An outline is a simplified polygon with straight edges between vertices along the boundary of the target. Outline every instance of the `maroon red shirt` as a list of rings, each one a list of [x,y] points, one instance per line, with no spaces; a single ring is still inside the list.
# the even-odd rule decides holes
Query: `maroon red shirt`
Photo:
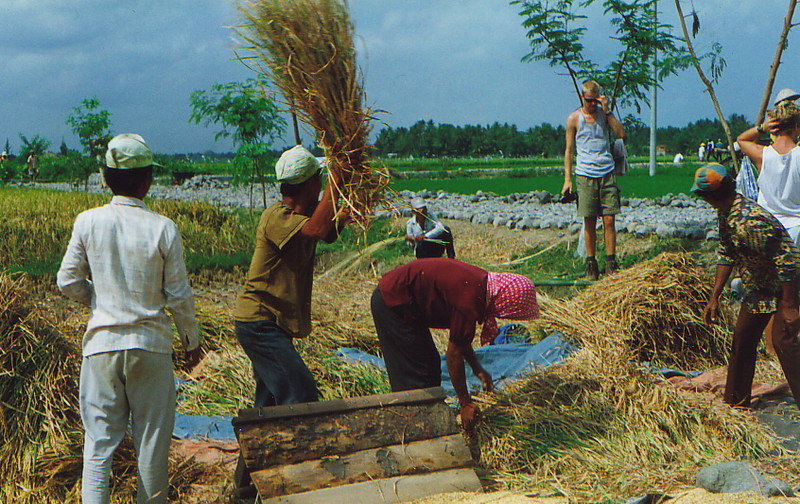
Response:
[[[383,275],[378,286],[387,308],[401,308],[407,321],[433,328],[450,328],[450,338],[456,341],[471,341],[474,336],[476,324],[484,322],[486,308],[486,289],[488,272],[482,269],[453,259],[437,258],[427,258],[414,260]]]

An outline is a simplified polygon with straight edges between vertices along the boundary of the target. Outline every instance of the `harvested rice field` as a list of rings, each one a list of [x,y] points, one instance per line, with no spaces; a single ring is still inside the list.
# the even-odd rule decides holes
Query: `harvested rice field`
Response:
[[[539,296],[542,318],[525,324],[535,340],[557,330],[582,348],[561,364],[537,369],[493,393],[476,396],[484,416],[475,435],[467,439],[485,494],[446,494],[418,500],[417,504],[616,503],[655,492],[671,495],[670,504],[800,502],[786,497],[768,499],[754,495],[720,495],[694,489],[694,478],[701,468],[720,462],[743,460],[796,489],[800,484],[800,469],[794,456],[754,412],[723,406],[719,390],[678,388],[640,363],[686,371],[705,371],[724,367],[735,303],[729,301],[722,325],[710,331],[700,320],[712,279],[713,245],[621,236],[618,254],[625,268],[585,288],[570,284],[582,267],[581,260],[571,258],[576,239],[550,230],[520,231],[449,221],[455,235],[458,259],[495,271],[517,271],[541,282]],[[0,457],[0,502],[37,503],[79,503],[82,430],[76,404],[80,339],[89,312],[59,295],[52,275],[0,274]],[[325,400],[388,392],[386,374],[370,366],[349,364],[333,355],[339,347],[350,347],[374,354],[380,354],[369,310],[369,297],[381,273],[412,258],[408,251],[393,255],[375,250],[369,257],[353,257],[352,249],[320,253],[313,303],[314,332],[297,346],[317,379]],[[231,310],[242,281],[242,270],[226,271],[203,270],[192,274],[205,356],[194,370],[176,362],[178,376],[187,382],[178,411],[195,415],[233,415],[250,405],[254,386],[248,361],[234,337]],[[172,488],[170,503],[229,503],[237,451],[236,443],[174,440],[170,471]],[[129,439],[118,450],[114,465],[113,503],[135,503],[135,459]],[[755,380],[767,385],[780,385],[783,380],[777,362],[762,352]],[[387,235],[401,234],[404,222],[398,220],[385,227]],[[63,231],[49,223],[53,241],[67,243]],[[445,348],[447,332],[435,331],[437,346]],[[205,206],[192,206],[193,215],[202,219]]]

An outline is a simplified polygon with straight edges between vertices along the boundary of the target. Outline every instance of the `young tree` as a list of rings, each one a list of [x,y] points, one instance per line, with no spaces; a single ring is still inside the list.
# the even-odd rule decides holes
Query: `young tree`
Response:
[[[602,0],[602,6],[616,32],[612,38],[619,42],[619,49],[615,59],[604,67],[585,57],[583,40],[587,29],[582,23],[588,17],[577,13],[579,9],[584,11],[599,0],[512,0],[511,4],[521,7],[520,14],[530,42],[531,52],[522,59],[526,62],[546,61],[552,66],[566,69],[571,79],[579,102],[581,95],[579,81],[595,79],[612,99],[612,106],[633,107],[640,111],[642,102],[650,104],[647,92],[652,86],[659,86],[664,79],[688,67],[692,61],[690,56],[672,33],[672,25],[655,22],[653,14],[656,0]],[[653,55],[657,50],[659,57],[657,72],[653,72]]]
[[[38,157],[42,156],[50,146],[51,142],[37,135],[29,139],[22,134],[18,134],[22,143],[20,150],[20,157],[24,159],[31,153]]]
[[[81,164],[77,171],[78,178],[83,180],[88,185],[88,177],[91,172],[102,165],[102,156],[112,135],[110,129],[111,123],[110,119],[111,115],[107,110],[101,109],[99,100],[96,96],[82,100],[81,105],[73,108],[65,123],[70,126],[73,132],[77,136],[84,151],[90,157],[90,161]]]
[[[266,92],[269,82],[262,76],[240,82],[218,83],[213,84],[210,90],[195,90],[190,95],[192,110],[189,122],[208,126],[212,124],[222,126],[215,136],[215,140],[225,137],[231,137],[237,147],[237,158],[234,162],[234,182],[257,179],[261,182],[263,203],[266,207],[266,194],[263,168],[270,144],[284,132],[286,122],[279,114],[279,108]]]

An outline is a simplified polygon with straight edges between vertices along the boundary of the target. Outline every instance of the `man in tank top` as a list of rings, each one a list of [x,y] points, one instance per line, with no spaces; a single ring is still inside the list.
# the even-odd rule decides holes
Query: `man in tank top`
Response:
[[[597,280],[599,276],[599,268],[595,257],[597,236],[596,229],[598,215],[602,217],[606,255],[606,272],[610,273],[618,269],[615,252],[616,242],[615,216],[620,210],[620,199],[614,171],[615,164],[610,151],[609,126],[614,132],[617,138],[625,139],[625,133],[622,125],[613,114],[607,96],[601,95],[598,83],[590,80],[582,84],[582,106],[568,116],[566,128],[566,147],[564,159],[565,180],[561,195],[573,192],[573,155],[576,154],[575,171],[576,178],[575,187],[578,197],[578,215],[584,219],[584,228],[587,258],[587,280]]]

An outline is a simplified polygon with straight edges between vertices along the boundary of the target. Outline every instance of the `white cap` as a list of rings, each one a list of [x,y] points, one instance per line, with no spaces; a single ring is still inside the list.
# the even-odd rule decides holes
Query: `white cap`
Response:
[[[774,103],[775,106],[784,101],[794,101],[800,98],[800,94],[793,90],[789,88],[784,88],[779,91],[776,96]]]
[[[284,152],[277,162],[275,168],[277,181],[292,184],[299,184],[304,182],[309,179],[318,172],[321,168],[319,161],[306,149],[300,145],[296,146]]]
[[[152,151],[147,145],[142,137],[137,134],[127,133],[118,135],[111,139],[108,144],[105,157],[106,167],[114,169],[132,169],[146,167],[154,165]]]
[[[413,209],[420,209],[426,207],[427,205],[423,199],[421,198],[415,198],[411,200],[411,205]]]

